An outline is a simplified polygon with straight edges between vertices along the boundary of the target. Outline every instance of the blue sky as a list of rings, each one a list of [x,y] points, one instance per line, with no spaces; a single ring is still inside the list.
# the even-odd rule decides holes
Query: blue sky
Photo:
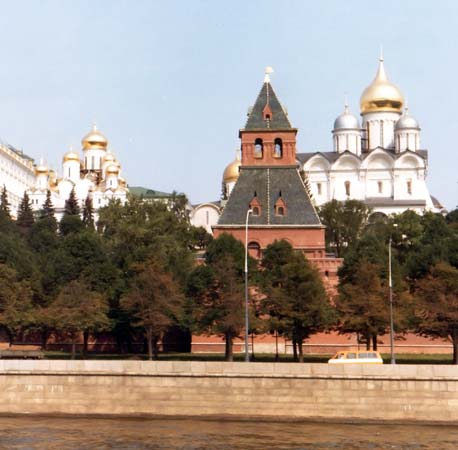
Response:
[[[417,118],[422,129],[422,147],[429,150],[428,184],[431,192],[451,209],[458,205],[458,110],[457,58],[458,52],[458,2],[450,1],[368,1],[234,0],[228,2],[208,0],[119,1],[115,0],[81,1],[16,1],[0,0],[0,137],[39,160],[42,156],[55,168],[59,169],[62,155],[71,145],[80,149],[80,140],[94,121],[110,141],[111,148],[123,165],[123,175],[130,185],[139,185],[165,191],[184,191],[193,203],[220,198],[222,170],[234,157],[239,144],[238,131],[245,123],[247,109],[254,101],[261,86],[265,65],[273,66],[272,83],[294,126],[298,128],[298,151],[332,150],[331,131],[334,119],[342,110],[346,92],[352,112],[359,113],[359,96],[375,75],[380,45],[383,45],[386,69],[391,80],[399,86],[408,100],[410,113]]]

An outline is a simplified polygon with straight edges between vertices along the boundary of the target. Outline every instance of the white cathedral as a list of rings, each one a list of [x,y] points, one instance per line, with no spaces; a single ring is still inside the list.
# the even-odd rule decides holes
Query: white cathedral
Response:
[[[426,183],[428,164],[428,151],[421,148],[420,137],[420,127],[415,118],[410,115],[402,93],[398,87],[389,80],[385,71],[383,57],[380,57],[378,69],[375,78],[363,92],[360,101],[361,124],[356,116],[351,113],[346,104],[343,113],[336,118],[332,132],[333,142],[333,151],[321,151],[296,154],[298,168],[303,171],[308,181],[315,205],[320,206],[334,199],[341,201],[353,199],[359,200],[370,206],[373,212],[388,215],[402,212],[409,209],[421,214],[426,211],[443,212],[444,208],[439,201],[430,195]],[[224,206],[224,197],[228,197],[237,180],[241,162],[239,153],[236,159],[226,167],[223,176],[223,202],[204,203],[194,208],[192,219],[194,225],[203,226],[210,232]]]
[[[82,159],[79,153],[72,150],[68,152],[63,156],[61,177],[57,177],[55,172],[42,164],[36,166],[35,171],[36,175],[35,186],[29,189],[28,193],[34,210],[40,210],[46,198],[47,189],[51,191],[51,199],[56,211],[56,215],[58,219],[62,216],[66,201],[69,197],[71,190],[74,189],[75,193],[81,207],[88,196],[92,199],[93,207],[95,211],[106,205],[112,200],[119,199],[123,204],[126,200],[128,191],[125,179],[121,177],[121,164],[109,150],[107,138],[94,125],[92,130],[82,138]]]
[[[109,150],[107,138],[94,125],[92,129],[82,140],[82,158],[79,153],[72,150],[63,155],[62,168],[62,175],[58,177],[57,173],[42,163],[34,165],[32,158],[8,144],[0,142],[0,188],[5,186],[10,204],[12,216],[16,217],[18,207],[25,191],[29,196],[33,210],[37,211],[41,209],[45,201],[48,189],[51,193],[51,199],[56,212],[56,217],[59,221],[64,211],[65,203],[73,188],[81,208],[88,196],[92,199],[93,207],[95,212],[101,207],[105,206],[112,200],[118,199],[122,204],[126,201],[128,189],[125,179],[121,175],[121,164]]]

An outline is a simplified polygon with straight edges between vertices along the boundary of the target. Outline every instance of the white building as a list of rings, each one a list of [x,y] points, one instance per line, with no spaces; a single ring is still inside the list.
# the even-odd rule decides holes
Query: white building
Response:
[[[0,189],[6,188],[11,213],[12,217],[16,217],[19,204],[24,195],[24,192],[33,187],[35,183],[34,160],[21,151],[6,143],[0,142]]]
[[[333,151],[327,152],[301,153],[297,155],[299,162],[309,181],[315,203],[319,206],[333,199],[339,200],[356,199],[364,202],[376,212],[387,214],[400,213],[408,209],[421,213],[427,210],[439,212],[444,208],[429,193],[426,183],[428,160],[427,150],[421,148],[419,124],[404,107],[404,98],[399,88],[389,81],[384,68],[383,58],[380,58],[377,74],[372,82],[364,91],[360,100],[362,123],[351,113],[346,105],[344,111],[334,122],[333,135]]]
[[[88,195],[92,200],[95,211],[108,204],[111,199],[118,199],[124,204],[128,190],[126,182],[121,176],[121,166],[113,154],[109,151],[107,138],[95,126],[82,140],[82,158],[78,152],[70,151],[63,156],[62,169],[62,177],[57,177],[54,171],[42,164],[35,167],[35,184],[28,192],[34,210],[40,210],[46,198],[47,189],[51,191],[51,199],[56,211],[56,215],[59,220],[62,216],[66,201],[69,197],[71,191],[73,188],[82,208]]]

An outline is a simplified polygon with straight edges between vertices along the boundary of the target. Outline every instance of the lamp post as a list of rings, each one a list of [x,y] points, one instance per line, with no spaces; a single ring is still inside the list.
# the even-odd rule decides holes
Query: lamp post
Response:
[[[249,356],[248,339],[249,324],[248,305],[248,224],[249,216],[252,212],[252,209],[248,209],[246,214],[245,233],[245,362],[249,362],[250,360]]]
[[[390,317],[390,346],[391,364],[396,364],[394,352],[394,332],[393,309],[393,300],[392,277],[392,262],[391,253],[392,239],[392,235],[390,234],[388,250],[388,256],[389,262],[388,260],[389,280],[389,295]],[[397,224],[393,224],[393,227],[397,227]]]

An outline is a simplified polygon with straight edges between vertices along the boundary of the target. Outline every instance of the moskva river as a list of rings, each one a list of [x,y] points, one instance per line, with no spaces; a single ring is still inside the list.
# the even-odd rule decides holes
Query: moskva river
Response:
[[[211,450],[215,449],[230,450],[358,450],[362,449],[379,450],[456,450],[458,446],[458,427],[446,426],[423,426],[364,425],[321,423],[203,420],[185,419],[181,420],[159,419],[111,419],[23,417],[8,418],[2,417],[0,421],[0,450],[20,450],[103,450],[107,449],[126,450],[152,449],[156,450]]]

